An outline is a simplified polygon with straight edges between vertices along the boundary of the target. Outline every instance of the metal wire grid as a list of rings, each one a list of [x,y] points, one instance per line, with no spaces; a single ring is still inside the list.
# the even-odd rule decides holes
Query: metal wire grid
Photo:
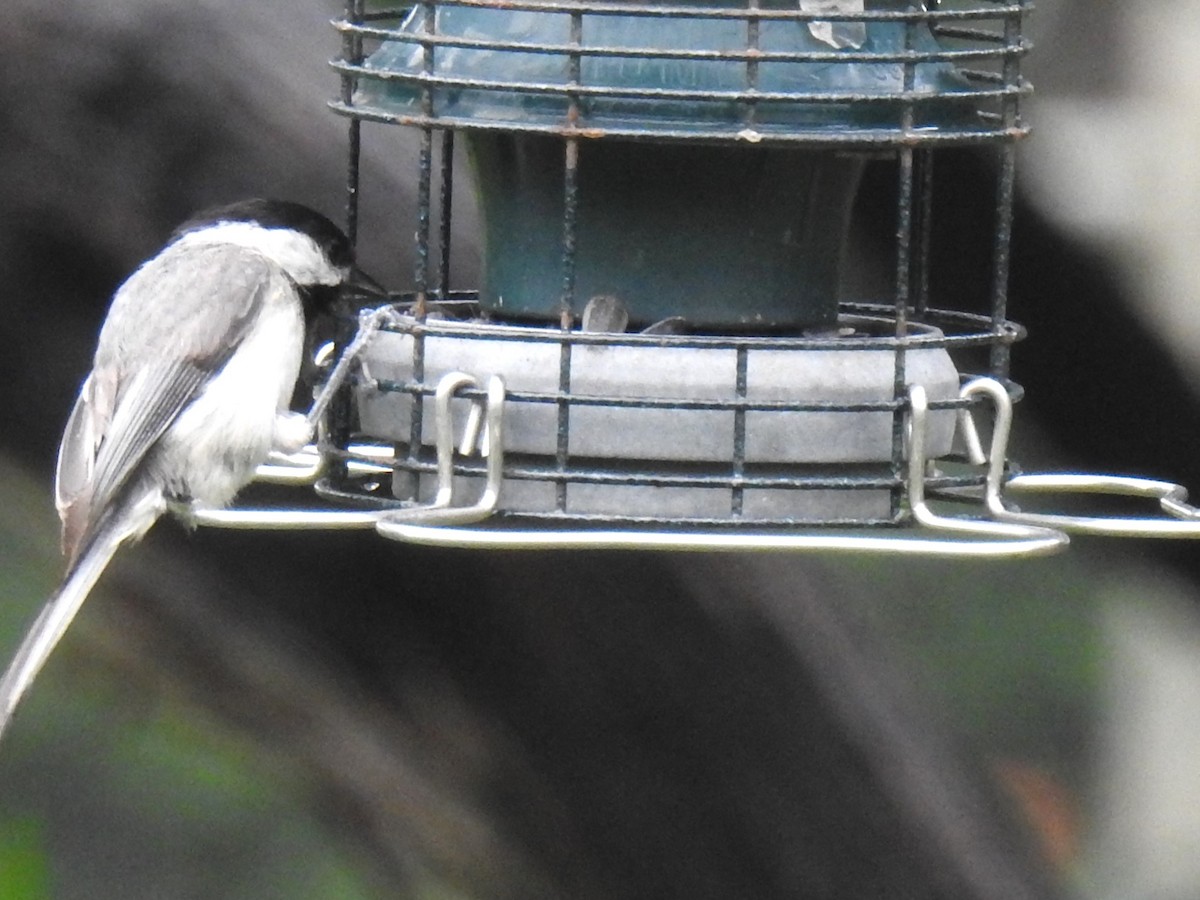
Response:
[[[653,336],[599,334],[565,330],[449,325],[439,319],[408,319],[388,330],[412,336],[412,379],[358,381],[357,389],[413,398],[410,437],[394,446],[393,480],[435,476],[437,464],[433,448],[423,445],[422,399],[434,397],[438,380],[420,369],[428,339],[446,337],[470,341],[535,342],[557,346],[562,364],[556,391],[508,390],[507,404],[544,405],[558,409],[556,452],[550,456],[506,454],[504,477],[512,481],[551,483],[557,492],[553,510],[499,513],[497,518],[528,519],[596,525],[729,526],[751,519],[756,526],[767,527],[821,524],[832,526],[901,524],[908,511],[898,500],[906,485],[906,472],[894,464],[770,465],[747,461],[747,416],[754,414],[832,413],[846,415],[885,413],[903,419],[908,401],[891,399],[866,402],[764,400],[747,397],[746,376],[750,354],[762,351],[812,352],[858,350],[886,353],[934,348],[953,350],[993,346],[998,340],[1008,344],[1024,337],[1020,327],[1008,322],[1002,336],[995,335],[989,317],[945,310],[926,310],[923,319],[939,328],[941,333],[843,338],[836,342],[826,338],[739,336]],[[731,413],[732,455],[726,462],[684,465],[644,460],[619,461],[581,457],[568,452],[572,413],[588,407]],[[736,396],[726,398],[685,399],[572,391],[569,377],[573,353],[586,346],[723,350],[737,354]],[[727,495],[728,515],[649,516],[571,512],[567,503],[572,485],[602,485],[719,490]],[[886,515],[831,518],[743,516],[744,497],[755,490],[818,491],[888,491],[893,500]],[[356,432],[347,420],[341,438],[325,449],[340,465],[318,485],[318,492],[331,499],[382,507],[403,505],[392,489],[394,482],[371,473],[355,479],[345,474],[357,463],[360,469],[378,459],[354,448],[369,447],[376,436]],[[983,486],[984,472],[964,466],[957,472],[931,472],[924,483],[931,494]],[[482,480],[486,463],[461,457],[455,465],[455,474]],[[891,307],[867,304],[843,304],[843,314],[879,316]],[[966,409],[967,401],[956,398],[930,401],[930,411]],[[475,297],[468,292],[453,293],[450,304],[470,305]],[[484,400],[482,389],[464,389],[460,395],[468,400]],[[411,311],[416,301],[409,296],[400,306]],[[1009,392],[1018,397],[1021,389],[1009,382]]]
[[[351,0],[344,18],[334,23],[344,37],[344,55],[333,63],[348,85],[402,85],[421,97],[417,109],[400,111],[355,97],[351,87],[333,107],[337,112],[364,120],[412,126],[531,132],[567,136],[696,141],[744,141],[817,145],[925,145],[1007,141],[1024,134],[1018,103],[1032,88],[1020,74],[1020,61],[1031,47],[1022,34],[1022,20],[1032,5],[1026,0],[963,0],[950,4],[926,4],[916,0],[908,10],[873,10],[835,15],[837,21],[904,24],[904,48],[891,52],[873,50],[779,51],[760,47],[762,23],[791,22],[799,26],[831,18],[828,13],[803,12],[795,2],[766,6],[758,0],[744,0],[745,5],[717,6],[547,0],[428,0],[415,6],[366,11],[361,0]],[[687,49],[589,43],[585,23],[600,17],[635,17],[693,23],[731,21],[745,23],[745,41],[738,49]],[[741,64],[741,89],[697,89],[589,84],[581,78],[585,60],[688,61],[703,65]],[[437,32],[437,11],[456,7],[569,15],[569,38],[565,43],[495,39]],[[720,127],[674,127],[666,123],[622,127],[607,121],[589,121],[588,99],[731,103],[739,112]],[[895,65],[902,73],[900,91],[810,90],[798,85],[779,90],[763,90],[762,74],[769,65],[790,63],[838,67]],[[471,78],[440,72],[437,51],[453,49],[562,57],[566,78],[560,82],[517,78]],[[892,126],[815,128],[808,124],[764,126],[763,111],[781,107],[837,107],[855,109],[883,105],[899,109]],[[558,122],[512,116],[501,123],[453,113],[455,97],[463,91],[557,99]],[[948,100],[971,102],[979,126],[942,129],[920,127],[920,110]],[[422,65],[412,72],[368,66],[364,48],[375,49],[383,43],[419,47]],[[970,85],[952,92],[917,88],[918,67],[949,63]],[[937,49],[922,48],[919,34],[925,27],[942,42]],[[398,24],[419,13],[420,27],[409,31]]]
[[[613,483],[651,486],[718,487],[729,490],[731,519],[650,517],[644,525],[727,525],[738,520],[745,491],[760,487],[796,490],[888,490],[891,502],[888,516],[821,522],[830,525],[896,524],[906,521],[905,464],[908,353],[915,347],[988,347],[990,375],[1007,385],[1015,398],[1021,390],[1008,379],[1010,348],[1023,331],[1007,319],[1006,306],[1015,165],[1015,141],[1027,132],[1020,115],[1020,100],[1030,88],[1020,77],[1019,61],[1029,47],[1021,35],[1021,22],[1030,4],[977,0],[946,9],[864,14],[862,18],[904,20],[910,35],[918,22],[931,22],[941,36],[987,44],[945,59],[994,59],[999,72],[971,71],[971,77],[987,87],[977,93],[980,103],[999,102],[999,111],[979,110],[990,127],[947,135],[915,129],[913,108],[924,99],[911,93],[914,66],[943,56],[910,50],[888,59],[905,66],[904,118],[899,132],[835,135],[800,131],[768,139],[820,145],[847,144],[864,149],[893,148],[897,161],[897,215],[894,296],[888,304],[843,304],[843,310],[890,315],[894,336],[869,338],[670,336],[672,346],[722,346],[738,352],[736,398],[707,405],[734,412],[734,451],[727,467],[700,472],[629,469],[572,458],[568,450],[572,407],[591,405],[688,406],[674,400],[572,394],[570,379],[572,349],[584,343],[639,343],[637,336],[584,334],[576,329],[575,271],[579,141],[605,138],[579,126],[579,91],[563,90],[570,104],[565,123],[554,130],[564,139],[564,212],[562,226],[562,285],[559,330],[533,329],[526,339],[556,341],[560,351],[559,383],[553,394],[516,396],[518,401],[553,404],[558,410],[557,449],[552,460],[511,460],[505,464],[505,478],[553,482],[557,508],[549,514],[521,513],[521,517],[567,519],[567,492],[571,483]],[[839,349],[865,349],[893,354],[893,398],[877,403],[778,403],[771,409],[852,413],[890,411],[893,420],[890,463],[880,471],[758,471],[744,457],[746,414],[765,407],[746,399],[745,361],[751,349],[766,347],[806,352]],[[349,117],[348,230],[356,238],[360,131],[363,120],[417,126],[421,131],[414,291],[396,298],[415,318],[412,380],[375,388],[426,398],[437,389],[423,374],[424,336],[438,333],[438,322],[424,319],[431,303],[471,303],[475,295],[449,290],[454,130],[492,126],[438,115],[435,87],[454,86],[432,77],[434,48],[444,44],[433,30],[438,2],[419,4],[425,26],[420,41],[425,59],[419,115],[407,116],[357,106],[354,92],[364,70],[364,42],[396,33],[369,23],[400,17],[403,9],[365,13],[362,0],[351,0],[345,18],[336,24],[344,36],[343,58],[333,63],[342,75],[342,93],[332,108]],[[983,317],[929,306],[930,215],[936,145],[982,142],[997,144],[998,167],[990,315]],[[348,394],[331,416],[330,444],[323,449],[340,463],[317,488],[324,496],[372,506],[401,504],[373,482],[347,476],[354,441],[372,436],[357,434]],[[585,13],[743,18],[752,41],[756,20],[785,17],[801,22],[824,17],[787,10],[763,10],[752,1],[743,9],[523,2],[503,7],[571,13],[576,39]],[[413,476],[432,473],[436,465],[422,442],[422,403],[412,406],[410,438],[396,446],[395,471]],[[930,475],[930,491],[975,487],[982,483],[981,473]],[[763,97],[754,91],[755,53],[746,52],[747,89],[732,98],[745,105],[747,122]],[[594,50],[576,40],[568,47],[521,47],[522,51],[569,52],[575,88],[582,56]],[[440,199],[436,273],[432,272],[432,221],[435,157]],[[727,133],[637,133],[655,139],[730,139]],[[637,516],[591,515],[575,518],[597,524],[644,524]],[[942,337],[914,336],[911,325],[940,325],[947,329]],[[456,462],[455,473],[477,477],[484,465],[464,459]],[[964,408],[966,400],[932,402],[931,409]],[[983,21],[1001,22],[1000,31],[960,25]],[[794,519],[760,520],[755,525],[795,525]],[[873,102],[854,94],[834,98],[841,103]],[[488,5],[482,0],[451,0],[455,5]],[[520,84],[495,83],[487,89],[522,88]],[[440,152],[435,154],[434,131],[441,132]],[[788,99],[830,101],[799,94]],[[826,54],[815,54],[810,61],[825,61]]]

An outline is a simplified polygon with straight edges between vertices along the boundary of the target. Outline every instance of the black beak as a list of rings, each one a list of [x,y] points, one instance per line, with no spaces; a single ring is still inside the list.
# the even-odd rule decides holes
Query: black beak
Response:
[[[376,280],[356,266],[352,266],[342,284],[342,290],[343,296],[348,296],[360,297],[371,300],[386,300],[389,292]]]

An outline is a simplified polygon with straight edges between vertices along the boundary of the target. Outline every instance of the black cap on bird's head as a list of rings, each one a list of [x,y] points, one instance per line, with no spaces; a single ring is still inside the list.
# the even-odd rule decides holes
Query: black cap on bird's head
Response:
[[[172,235],[172,240],[207,230],[227,235],[235,242],[252,247],[275,260],[300,287],[308,314],[325,311],[344,293],[385,297],[387,292],[374,280],[357,268],[354,258],[354,248],[342,229],[325,216],[305,205],[291,201],[255,198],[239,201],[200,212],[179,226]],[[235,230],[237,226],[249,226],[254,230],[248,234]]]
[[[306,205],[284,200],[255,198],[238,201],[201,211],[192,216],[174,231],[172,238],[222,223],[248,223],[270,230],[291,230],[310,237],[336,268],[348,268],[354,264],[353,247],[343,231],[327,217]]]

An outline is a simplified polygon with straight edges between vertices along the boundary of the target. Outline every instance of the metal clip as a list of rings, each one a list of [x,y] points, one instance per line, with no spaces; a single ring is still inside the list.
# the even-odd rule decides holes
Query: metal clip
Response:
[[[464,387],[480,387],[478,379],[466,373],[452,372],[440,378],[435,395],[435,417],[437,464],[437,490],[433,501],[428,505],[388,510],[379,515],[376,526],[379,534],[386,537],[406,539],[400,526],[413,525],[445,526],[472,524],[488,518],[497,508],[503,475],[503,416],[506,391],[503,379],[497,375],[490,376],[485,400],[473,400],[459,451],[465,455],[478,448],[487,460],[485,486],[476,503],[466,506],[453,506],[455,489],[453,466],[455,439],[450,403],[456,393]]]
[[[1110,536],[1200,538],[1200,510],[1186,502],[1187,489],[1174,483],[1134,477],[1067,473],[1026,474],[1003,480],[1013,415],[1011,398],[1001,383],[989,378],[978,378],[963,386],[961,396],[966,399],[985,394],[993,403],[995,416],[991,446],[984,455],[970,412],[963,410],[963,433],[972,463],[987,465],[985,503],[990,514],[997,520],[1060,529],[1074,533]],[[1003,495],[1007,493],[1044,493],[1102,494],[1112,496],[1143,497],[1157,500],[1166,518],[1140,518],[1109,516],[1080,516],[1021,512],[1006,506]]]
[[[910,413],[908,473],[907,482],[911,512],[917,523],[930,529],[999,540],[999,546],[985,545],[981,547],[977,541],[962,542],[962,555],[1031,555],[1054,552],[1065,547],[1068,542],[1067,536],[1052,527],[1044,527],[1042,523],[1016,523],[945,516],[932,512],[926,501],[924,476],[927,462],[924,447],[928,404],[925,389],[919,385],[909,385]],[[978,448],[978,437],[975,433],[974,442]]]

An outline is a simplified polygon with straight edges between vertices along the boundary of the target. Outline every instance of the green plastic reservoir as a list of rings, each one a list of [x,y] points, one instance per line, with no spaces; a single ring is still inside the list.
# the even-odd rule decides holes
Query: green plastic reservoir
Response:
[[[841,259],[853,200],[863,164],[860,156],[794,149],[680,144],[655,145],[623,141],[582,142],[580,149],[575,273],[577,310],[594,295],[617,296],[626,304],[634,327],[672,316],[683,316],[694,327],[818,325],[836,321]],[[555,318],[562,289],[563,141],[529,134],[469,133],[467,139],[476,179],[483,222],[484,273],[480,302],[506,317]]]

